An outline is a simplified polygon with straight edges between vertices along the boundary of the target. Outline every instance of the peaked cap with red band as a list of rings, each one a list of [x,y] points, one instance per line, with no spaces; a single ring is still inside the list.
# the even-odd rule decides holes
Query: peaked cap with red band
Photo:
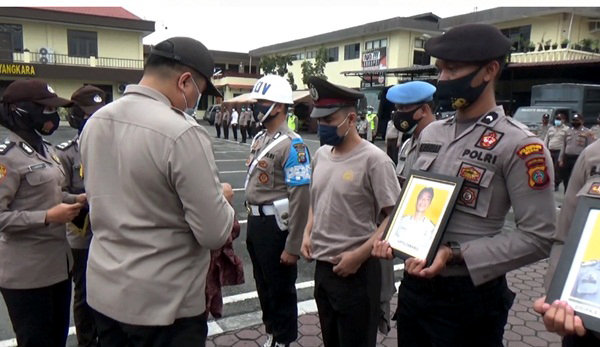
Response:
[[[356,106],[358,101],[364,97],[364,94],[353,89],[333,84],[321,78],[313,76],[309,78],[310,95],[314,103],[314,106],[310,118],[321,118],[332,114],[344,107],[351,107]]]

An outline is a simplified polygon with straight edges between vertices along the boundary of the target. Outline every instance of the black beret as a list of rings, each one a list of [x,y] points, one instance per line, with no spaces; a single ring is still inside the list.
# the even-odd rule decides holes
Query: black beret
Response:
[[[177,62],[193,69],[207,79],[207,87],[206,94],[222,97],[221,93],[214,86],[211,81],[214,69],[214,61],[208,49],[200,42],[194,39],[187,37],[174,37],[163,41],[152,47],[150,54],[160,56]]]
[[[311,97],[314,103],[313,111],[310,116],[312,118],[320,118],[332,114],[343,107],[356,106],[357,101],[363,98],[364,94],[353,89],[333,84],[321,78],[315,76],[311,76],[308,81]]]
[[[492,60],[506,55],[510,52],[511,42],[507,37],[503,35],[499,29],[491,25],[485,24],[468,24],[455,27],[440,36],[430,38],[425,44],[425,52],[436,58],[450,61],[465,62],[479,62]]]
[[[90,85],[85,85],[74,92],[71,97],[71,101],[82,109],[82,110],[91,115],[106,104],[106,97],[104,91],[94,86]]]
[[[2,102],[8,104],[26,101],[29,101],[46,106],[55,107],[64,107],[71,106],[72,102],[58,96],[54,91],[45,81],[35,79],[27,80],[17,80],[13,82],[6,88],[2,97]]]

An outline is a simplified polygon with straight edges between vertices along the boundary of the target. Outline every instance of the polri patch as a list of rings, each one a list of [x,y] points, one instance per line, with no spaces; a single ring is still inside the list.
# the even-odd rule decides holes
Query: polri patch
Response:
[[[269,177],[267,173],[261,172],[258,177],[259,182],[262,184],[267,184],[269,181]]]
[[[475,209],[477,205],[478,196],[479,192],[479,188],[466,185],[462,187],[458,197],[457,203],[463,206]]]
[[[537,158],[531,159],[526,162],[527,171],[528,175],[528,183],[530,188],[538,190],[546,188],[550,182],[547,167],[545,158]]]
[[[457,176],[462,177],[467,181],[479,185],[487,169],[463,162],[462,162],[460,166],[458,171]]]
[[[495,131],[490,129],[486,129],[481,136],[475,146],[482,149],[491,150],[498,144],[500,140],[503,136],[503,133]]]
[[[588,194],[598,196],[600,196],[600,182],[594,182],[590,187],[589,191],[588,189]]]
[[[533,143],[525,145],[517,150],[516,154],[522,159],[524,159],[529,156],[535,154],[542,154],[544,153],[543,149],[543,145],[538,143]]]
[[[268,167],[268,163],[264,160],[260,160],[257,165],[261,168],[264,169],[266,169]]]
[[[293,145],[296,150],[297,154],[298,162],[303,164],[307,162],[306,152],[306,148],[304,144],[302,143],[298,143]]]
[[[439,153],[441,146],[440,144],[426,143],[422,143],[419,148],[419,152],[424,153]]]

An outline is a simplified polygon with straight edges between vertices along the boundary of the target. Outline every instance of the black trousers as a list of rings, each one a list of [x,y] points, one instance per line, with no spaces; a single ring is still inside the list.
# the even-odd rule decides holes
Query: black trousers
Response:
[[[222,122],[223,133],[223,137],[224,139],[228,139],[229,137],[229,124],[224,122],[223,124]]]
[[[238,137],[238,131],[237,133],[238,127],[238,125],[236,124],[235,124],[231,125],[231,126],[233,134],[234,140],[237,141]]]
[[[72,277],[74,286],[73,305],[74,322],[76,327],[78,347],[91,347],[98,346],[97,341],[98,337],[95,323],[93,313],[86,300],[86,272],[88,255],[89,249],[71,249],[74,261],[72,272]]]
[[[281,264],[280,257],[283,251],[288,233],[279,229],[274,216],[248,216],[247,247],[253,266],[253,272],[263,316],[266,332],[273,335],[276,342],[283,343],[289,343],[297,339],[297,297],[295,283],[297,276],[297,265],[290,266]]]
[[[314,294],[318,310],[323,339],[325,347],[372,347],[376,346],[377,329],[381,311],[380,306],[381,272],[379,259],[370,258],[364,263],[355,274],[345,277],[340,277],[333,272],[333,264],[321,261],[317,261],[315,272],[315,285]]]
[[[443,277],[439,276],[430,280],[413,277],[405,273],[398,295],[398,305],[396,313],[397,324],[398,346],[407,347],[480,347],[502,346],[504,330],[509,310],[512,305],[515,295],[508,287],[504,276],[475,287],[469,277]]]
[[[398,155],[399,149],[397,145],[397,141],[387,141],[386,146],[388,156],[391,158],[395,165],[397,165]]]
[[[176,319],[173,324],[166,326],[148,326],[132,325],[119,322],[92,309],[96,322],[98,328],[99,338],[102,347],[204,347],[206,343],[206,339],[208,331],[206,315],[204,314],[192,317]]]
[[[18,347],[64,347],[67,339],[69,324],[71,289],[71,279],[63,281],[50,286],[32,289],[0,289],[5,302],[17,341]]]
[[[555,184],[555,188],[556,190],[562,181],[562,179],[561,175],[562,175],[558,162],[560,151],[561,150],[550,150],[550,152],[552,160],[554,166]]]
[[[246,143],[247,137],[248,127],[244,125],[241,125],[240,127],[240,131],[242,139],[241,143]]]
[[[563,338],[562,345],[564,347],[596,347],[600,346],[600,337],[596,336],[592,331],[589,331],[582,337],[576,335],[566,336]]]
[[[214,124],[215,126],[216,131],[217,135],[217,138],[220,138],[221,134],[221,124],[214,123],[216,124]]]
[[[564,159],[564,161],[562,171],[562,180],[566,191],[570,178],[573,169],[579,155],[571,155],[565,154]]]

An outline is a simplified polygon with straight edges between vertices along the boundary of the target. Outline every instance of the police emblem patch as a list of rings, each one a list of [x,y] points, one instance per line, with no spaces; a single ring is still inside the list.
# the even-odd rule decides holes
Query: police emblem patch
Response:
[[[314,101],[318,101],[319,99],[319,95],[317,89],[313,86],[311,85],[309,90],[311,97]]]
[[[535,154],[543,154],[543,145],[535,143],[531,143],[533,144],[528,144],[518,149],[516,153],[521,159],[524,159],[529,156]]]
[[[408,130],[409,124],[407,121],[402,121],[400,125],[400,127],[404,130]]]
[[[549,183],[549,176],[547,171],[547,167],[546,163],[545,158],[535,158],[526,162],[526,164],[528,175],[528,183],[531,189],[543,189],[547,187]]]
[[[303,143],[299,143],[293,145],[297,153],[298,162],[301,163],[306,163],[307,161],[306,152],[306,148],[304,144]]]
[[[467,186],[462,186],[457,202],[460,205],[471,208],[475,209],[477,205],[477,201],[479,192],[479,188],[475,187]]]
[[[486,129],[483,133],[475,146],[481,148],[488,150],[495,148],[495,147],[503,136],[503,133],[499,132],[490,129]]]
[[[600,196],[600,182],[594,182],[590,187],[589,191],[588,189],[588,194],[593,195]]]
[[[268,163],[264,160],[260,160],[257,165],[261,168],[264,169],[266,169],[268,167]]]
[[[93,99],[94,102],[97,103],[101,103],[103,101],[101,96],[97,94],[96,94]]]
[[[263,172],[259,174],[258,179],[261,184],[267,184],[269,181],[269,176],[265,173]]]
[[[51,93],[56,94],[52,87],[49,85],[47,85],[47,90]]]
[[[457,176],[462,177],[466,180],[470,182],[478,185],[481,181],[487,169],[470,164],[462,162],[460,166]]]
[[[0,164],[0,183],[2,183],[6,176],[7,175],[7,171],[6,167],[2,164]]]

